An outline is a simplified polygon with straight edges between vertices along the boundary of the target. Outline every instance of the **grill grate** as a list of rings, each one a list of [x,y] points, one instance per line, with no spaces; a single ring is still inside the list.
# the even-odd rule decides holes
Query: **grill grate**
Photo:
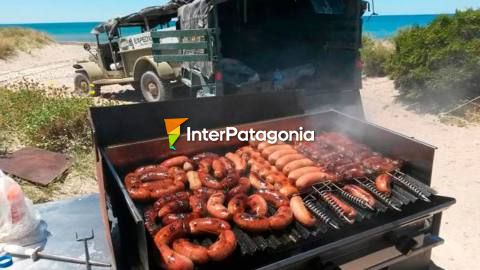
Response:
[[[311,237],[320,237],[324,234],[333,229],[339,229],[343,226],[348,226],[350,222],[346,217],[339,216],[338,213],[328,206],[327,202],[321,199],[321,192],[327,190],[348,200],[341,190],[339,186],[331,183],[315,185],[313,192],[304,196],[304,200],[306,207],[320,220],[315,227],[307,228],[295,220],[285,231],[263,234],[253,234],[242,230],[235,226],[233,230],[237,237],[240,252],[243,256],[250,255],[270,250],[276,250],[289,247]],[[375,188],[372,179],[366,177],[361,179],[354,179],[358,184],[367,189],[374,194],[377,199],[377,203],[373,209],[366,207],[360,203],[353,203],[351,204],[358,212],[355,222],[361,222],[362,220],[374,218],[375,216],[385,212],[389,209],[395,209],[401,211],[400,206],[404,206],[418,201],[418,197],[413,194],[413,190],[405,189],[403,185],[394,184],[392,187],[392,194],[390,198],[386,197]],[[404,181],[410,182],[423,192],[427,197],[433,194],[432,189],[410,176],[403,174],[406,176]],[[274,209],[270,208],[268,212],[273,213]]]

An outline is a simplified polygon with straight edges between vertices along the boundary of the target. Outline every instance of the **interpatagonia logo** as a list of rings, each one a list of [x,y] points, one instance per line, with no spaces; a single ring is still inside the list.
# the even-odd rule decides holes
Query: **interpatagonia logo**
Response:
[[[171,118],[167,119],[164,119],[166,129],[168,136],[169,144],[169,148],[172,150],[177,150],[174,146],[175,142],[177,141],[180,136],[181,132],[181,128],[180,128],[182,124],[189,120],[189,118]]]

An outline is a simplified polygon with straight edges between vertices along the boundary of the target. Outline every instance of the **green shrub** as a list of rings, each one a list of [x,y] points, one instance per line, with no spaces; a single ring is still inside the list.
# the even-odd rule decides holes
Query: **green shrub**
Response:
[[[363,64],[363,71],[366,76],[373,77],[380,77],[388,75],[388,65],[391,59],[393,52],[393,45],[389,41],[383,40],[376,40],[369,36],[364,36],[362,39],[363,47],[362,45],[361,53]]]
[[[54,151],[61,151],[65,152],[70,150],[87,149],[91,146],[91,141],[87,117],[87,111],[89,107],[93,105],[93,99],[85,97],[73,97],[51,96],[40,90],[22,89],[17,91],[6,89],[0,89],[0,130],[14,134],[19,137],[21,143],[31,145]]]
[[[44,33],[36,31],[31,29],[21,28],[0,28],[0,59],[6,59],[14,55],[17,50],[28,52],[32,49],[39,48],[54,42],[53,38]]]
[[[416,102],[431,111],[438,111],[463,99],[480,95],[480,10],[468,10],[466,11],[457,11],[455,15],[451,16],[446,15],[437,17],[431,24],[425,27],[413,27],[400,31],[394,39],[396,48],[390,64],[391,77],[395,80],[395,85],[399,90],[401,99],[410,102]]]

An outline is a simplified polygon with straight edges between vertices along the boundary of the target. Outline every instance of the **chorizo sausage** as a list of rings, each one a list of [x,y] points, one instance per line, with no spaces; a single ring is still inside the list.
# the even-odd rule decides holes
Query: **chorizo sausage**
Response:
[[[167,167],[165,168],[176,167],[183,167],[184,163],[188,162],[191,163],[189,157],[185,156],[175,156],[177,157],[173,157],[166,160],[161,163],[160,164],[161,167]]]
[[[174,194],[173,194],[162,197],[155,201],[153,205],[156,210],[157,214],[159,209],[168,203],[172,201],[179,200],[186,200],[190,197],[190,193],[188,192],[179,192]]]
[[[375,185],[378,191],[379,191],[387,195],[388,197],[391,193],[391,179],[390,175],[386,174],[381,174],[375,178]]]
[[[238,213],[233,215],[233,220],[237,226],[244,230],[254,232],[261,232],[269,230],[270,225],[267,217],[261,217],[244,212],[242,213]]]
[[[187,200],[176,200],[168,203],[158,210],[158,217],[161,218],[169,214],[174,213],[186,212],[186,211],[190,210],[190,206]]]
[[[217,178],[222,178],[226,176],[227,171],[224,163],[218,159],[214,159],[216,160],[213,160],[212,165],[213,175]]]
[[[280,206],[284,206],[289,205],[289,201],[286,197],[274,190],[265,189],[261,189],[257,191],[257,195],[258,194],[263,197],[266,201],[274,205],[276,209],[280,207]]]
[[[245,203],[246,205],[249,209],[251,213],[257,216],[265,216],[267,213],[268,209],[268,205],[265,199],[261,196],[257,194],[253,194],[246,198]]]
[[[366,202],[369,206],[373,207],[375,205],[376,201],[374,197],[372,195],[362,188],[358,186],[354,185],[345,185],[342,189],[346,192]]]
[[[216,218],[212,218],[208,217],[210,218],[203,218],[195,219],[193,220],[188,223],[189,229],[192,234],[197,234],[206,233],[217,234],[224,230],[230,230],[231,228],[230,224],[226,221],[221,219]]]
[[[185,188],[184,183],[179,181],[176,181],[172,183],[174,184],[161,189],[157,189],[151,190],[150,195],[152,199],[156,199],[160,198],[164,196],[173,194],[177,192],[183,191]]]
[[[197,164],[198,164],[199,161],[205,158],[213,158],[211,159],[218,158],[219,156],[219,155],[215,153],[209,152],[205,152],[197,154],[196,155],[192,157],[192,161]]]
[[[222,261],[233,253],[236,247],[237,243],[236,237],[232,230],[222,230],[218,236],[218,240],[208,247],[208,255],[212,261]]]
[[[209,257],[207,248],[203,246],[196,244],[192,243],[186,239],[182,238],[174,241],[172,246],[173,250],[180,254],[185,256],[192,260],[194,263],[198,264],[202,264],[207,263],[210,259]]]
[[[310,212],[305,205],[301,197],[297,195],[298,196],[293,196],[290,200],[290,207],[296,220],[300,222],[301,224],[305,226],[310,227],[314,226],[316,222],[316,218]]]
[[[154,241],[157,247],[163,244],[164,245],[168,245],[175,239],[179,238],[184,237],[188,234],[189,230],[187,223],[179,221],[178,221],[165,226],[160,229],[156,234],[154,238]]]
[[[233,162],[234,166],[236,171],[241,173],[245,171],[247,167],[247,164],[245,160],[243,159],[237,154],[229,152],[229,153],[226,154],[225,157]]]
[[[162,219],[162,223],[164,226],[172,223],[180,221],[184,222],[188,222],[194,219],[200,218],[200,214],[196,213],[171,213],[173,214],[168,214],[163,217]]]
[[[171,249],[168,245],[162,244],[156,246],[159,249],[164,267],[168,270],[192,270],[194,269],[194,265],[191,259]]]
[[[239,194],[247,194],[251,187],[250,180],[246,177],[241,177],[238,182],[238,185],[234,187],[228,191],[226,197],[226,201],[228,201],[235,196]]]
[[[265,148],[271,145],[273,145],[268,142],[264,141],[259,143],[258,144],[256,147],[260,152]]]
[[[293,220],[293,214],[291,209],[290,206],[280,206],[277,210],[274,215],[273,215],[268,218],[270,229],[275,230],[282,230],[286,228]]]
[[[244,212],[245,210],[245,201],[247,200],[247,196],[244,194],[239,194],[235,196],[230,200],[229,200],[227,208],[230,215],[235,215],[233,214]]]
[[[343,212],[348,218],[353,219],[356,217],[357,213],[357,211],[351,206],[347,203],[341,200],[336,196],[333,194],[329,192],[328,191],[325,195],[326,198],[330,200],[339,207],[340,207]]]
[[[260,190],[261,189],[274,189],[274,186],[268,183],[261,178],[254,172],[250,172],[249,177],[250,184],[256,189]]]
[[[236,185],[238,182],[239,175],[236,173],[230,173],[224,178],[220,181],[219,181],[215,178],[209,174],[201,171],[200,173],[199,171],[199,178],[203,186],[214,189],[223,189],[230,188]]]
[[[189,203],[193,213],[197,213],[200,215],[204,215],[207,213],[206,206],[208,198],[209,197],[204,194],[194,194],[196,195],[191,195],[189,198]]]
[[[214,217],[227,220],[231,217],[229,211],[228,213],[228,209],[224,206],[225,198],[225,194],[223,193],[216,193],[212,195],[211,195],[207,202],[207,210],[210,215]]]

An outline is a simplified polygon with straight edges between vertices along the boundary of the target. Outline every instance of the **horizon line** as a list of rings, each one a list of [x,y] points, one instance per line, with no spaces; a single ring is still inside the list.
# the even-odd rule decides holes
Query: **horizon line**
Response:
[[[100,23],[105,21],[107,20],[86,21],[82,21],[78,20],[80,21],[52,21],[32,22],[9,22],[5,23],[0,21],[0,25],[18,25],[37,24],[50,24],[71,23]],[[426,13],[424,14],[383,14],[375,15],[372,17],[387,16],[422,16],[443,15],[452,15],[456,13]],[[370,14],[366,14],[362,16],[373,16]]]

